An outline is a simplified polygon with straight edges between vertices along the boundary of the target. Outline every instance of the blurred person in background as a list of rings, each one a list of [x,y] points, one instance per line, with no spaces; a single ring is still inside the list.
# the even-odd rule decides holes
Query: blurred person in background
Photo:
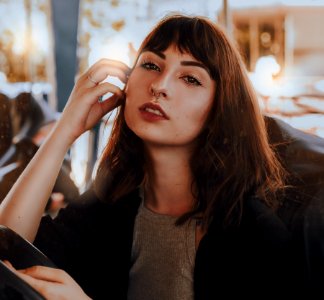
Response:
[[[2,139],[0,148],[8,147],[7,151],[0,157],[0,202],[3,200],[22,172],[36,153],[39,147],[55,125],[60,115],[59,113],[51,109],[45,100],[41,99],[37,100],[29,93],[20,93],[16,98],[10,99],[6,96],[2,94],[0,98],[4,104],[1,108],[1,130],[7,129],[5,133],[6,139]],[[45,210],[48,213],[54,216],[60,208],[65,206],[69,202],[76,198],[79,194],[78,188],[70,177],[71,169],[69,158],[66,155],[59,174],[54,186]]]

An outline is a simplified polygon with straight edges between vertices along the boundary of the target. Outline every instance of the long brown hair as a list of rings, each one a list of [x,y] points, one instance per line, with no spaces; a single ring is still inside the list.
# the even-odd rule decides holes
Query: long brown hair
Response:
[[[192,17],[180,15],[173,15],[162,19],[144,40],[139,50],[139,54],[145,50],[164,51],[171,45],[175,45],[181,53],[189,53],[208,68],[211,76],[216,82],[216,92],[214,102],[206,122],[204,129],[199,136],[197,146],[190,163],[193,176],[193,192],[196,202],[192,210],[179,218],[179,224],[197,214],[202,214],[204,223],[208,226],[216,213],[221,219],[223,224],[237,224],[240,220],[246,194],[256,195],[270,207],[276,208],[278,204],[276,194],[284,186],[282,178],[283,172],[281,166],[269,144],[263,117],[259,110],[257,97],[248,78],[244,65],[237,50],[223,30],[204,17]],[[112,134],[100,162],[95,182],[96,191],[100,197],[109,201],[114,201],[138,187],[143,181],[145,173],[145,160],[142,141],[128,128],[124,118],[124,106],[121,106],[113,127]]]

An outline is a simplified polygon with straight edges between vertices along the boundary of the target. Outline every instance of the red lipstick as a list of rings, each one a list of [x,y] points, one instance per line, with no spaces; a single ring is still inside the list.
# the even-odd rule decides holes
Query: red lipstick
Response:
[[[143,104],[139,109],[143,118],[147,120],[148,121],[154,121],[165,120],[169,120],[169,118],[167,115],[160,106],[160,105],[150,102]]]

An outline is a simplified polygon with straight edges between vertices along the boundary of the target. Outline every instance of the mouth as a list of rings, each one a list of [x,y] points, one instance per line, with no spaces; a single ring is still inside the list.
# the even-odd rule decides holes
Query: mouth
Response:
[[[148,113],[154,115],[159,118],[167,119],[168,121],[169,117],[168,116],[158,104],[156,104],[149,102],[151,103],[146,103],[142,105],[139,109],[142,112]]]

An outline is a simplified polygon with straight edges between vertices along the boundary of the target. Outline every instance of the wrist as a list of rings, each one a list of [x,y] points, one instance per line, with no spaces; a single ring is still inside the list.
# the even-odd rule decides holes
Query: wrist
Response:
[[[70,148],[77,138],[77,137],[74,136],[66,127],[62,126],[58,123],[57,123],[50,135],[50,139],[52,139],[59,145],[66,151]]]

